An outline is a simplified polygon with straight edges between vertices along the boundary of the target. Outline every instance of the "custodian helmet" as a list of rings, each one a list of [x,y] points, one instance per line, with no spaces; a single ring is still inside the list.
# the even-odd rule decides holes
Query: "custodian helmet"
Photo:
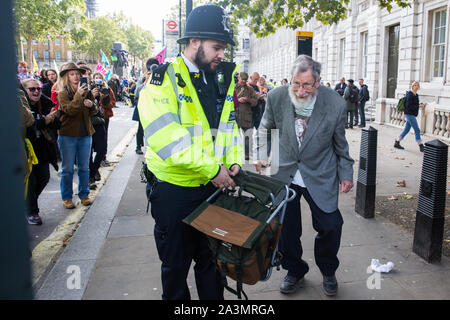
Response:
[[[235,45],[230,32],[232,27],[228,16],[221,7],[214,5],[204,5],[195,8],[189,15],[186,24],[184,36],[177,40],[178,43],[187,43],[189,38],[209,39],[214,40],[222,41],[232,45]]]

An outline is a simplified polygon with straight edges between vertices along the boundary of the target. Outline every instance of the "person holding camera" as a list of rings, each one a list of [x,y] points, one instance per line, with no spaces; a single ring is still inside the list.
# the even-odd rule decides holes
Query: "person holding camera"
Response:
[[[96,71],[93,76],[93,86],[99,90],[100,94],[96,99],[100,107],[96,115],[92,116],[91,119],[95,132],[92,137],[92,144],[89,168],[90,168],[89,185],[90,189],[95,189],[96,187],[95,182],[101,179],[99,168],[102,160],[106,157],[107,149],[107,132],[109,119],[113,114],[112,109],[116,103],[113,91],[108,87],[102,74]],[[93,153],[96,152],[95,158],[93,158]]]
[[[61,126],[59,130],[58,145],[60,150],[62,163],[62,169],[60,185],[62,198],[64,207],[68,209],[74,209],[75,205],[72,200],[73,192],[72,186],[73,182],[74,165],[76,160],[79,180],[78,195],[83,205],[88,206],[93,202],[89,197],[89,159],[91,152],[92,136],[95,131],[91,122],[91,116],[96,115],[98,111],[97,103],[95,98],[100,94],[99,88],[88,89],[88,79],[80,76],[85,74],[86,70],[79,67],[73,63],[68,63],[62,67],[60,74],[63,89],[58,92],[58,97]]]

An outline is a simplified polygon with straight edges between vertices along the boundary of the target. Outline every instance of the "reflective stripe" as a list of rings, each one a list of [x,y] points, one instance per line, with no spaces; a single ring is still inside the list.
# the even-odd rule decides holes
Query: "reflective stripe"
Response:
[[[171,113],[166,113],[161,116],[153,121],[144,129],[146,139],[150,137],[158,131],[168,125],[174,122],[178,124],[180,124],[180,119],[179,119],[177,114]]]
[[[218,130],[221,132],[228,133],[232,133],[233,131],[234,126],[235,122],[220,122]]]
[[[193,144],[190,133],[176,140],[172,142],[157,152],[160,158],[164,160],[164,161],[176,153],[181,151],[189,147]]]
[[[202,136],[203,135],[203,131],[202,126],[198,125],[194,126],[191,126],[185,127],[189,132],[192,137],[198,136]]]
[[[227,154],[230,149],[235,146],[242,144],[242,141],[240,136],[235,136],[234,138],[233,136],[232,144],[228,146],[215,146],[215,156],[217,156],[221,157]]]

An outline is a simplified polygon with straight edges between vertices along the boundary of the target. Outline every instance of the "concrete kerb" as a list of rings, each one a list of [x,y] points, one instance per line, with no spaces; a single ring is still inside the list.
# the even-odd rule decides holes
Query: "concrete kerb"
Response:
[[[95,203],[98,201],[107,181],[110,180],[119,163],[120,158],[122,157],[132,139],[135,136],[137,129],[132,127],[121,141],[113,150],[108,158],[113,165],[110,167],[100,168],[100,173],[102,178],[97,185],[97,189],[90,192],[90,197],[96,200],[93,205],[89,207],[85,207],[79,204],[76,209],[70,210],[66,219],[59,225],[55,229],[52,234],[40,243],[32,252],[32,259],[33,276],[32,283],[34,288],[38,293],[42,291],[42,288],[49,279],[53,271],[51,266],[61,259],[61,255],[65,247],[69,247],[71,241],[73,240],[82,221],[89,212],[94,210]],[[52,296],[47,299],[58,299]],[[54,265],[53,270],[57,266]]]

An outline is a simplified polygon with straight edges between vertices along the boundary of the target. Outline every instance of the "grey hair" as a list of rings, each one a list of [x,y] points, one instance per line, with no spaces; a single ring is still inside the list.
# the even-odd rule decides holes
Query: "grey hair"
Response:
[[[311,70],[313,74],[315,80],[316,80],[320,77],[321,69],[321,64],[318,62],[313,60],[310,56],[306,55],[299,55],[294,62],[291,72],[292,77],[293,77],[299,73],[308,72],[306,71]]]

